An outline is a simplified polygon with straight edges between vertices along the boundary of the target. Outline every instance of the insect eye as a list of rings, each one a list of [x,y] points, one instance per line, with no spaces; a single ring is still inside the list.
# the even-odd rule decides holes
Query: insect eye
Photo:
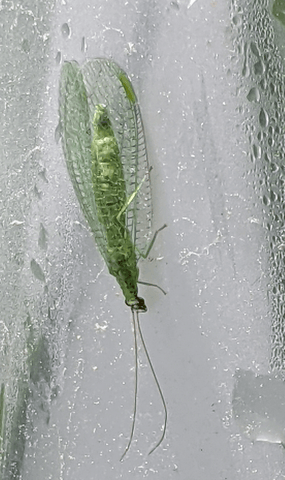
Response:
[[[147,307],[143,298],[139,297],[135,297],[137,298],[132,302],[124,302],[129,306],[130,306],[132,310],[140,312],[145,312],[147,311]]]

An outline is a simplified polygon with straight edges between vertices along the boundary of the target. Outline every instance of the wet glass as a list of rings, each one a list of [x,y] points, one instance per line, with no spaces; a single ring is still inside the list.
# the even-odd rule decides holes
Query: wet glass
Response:
[[[0,11],[0,107],[1,122],[0,145],[0,241],[1,297],[0,338],[0,480],[109,479],[261,479],[284,477],[284,294],[284,64],[285,12],[282,0],[175,1],[70,0],[37,2],[32,0],[22,2],[3,0]],[[116,281],[109,275],[79,206],[68,175],[61,146],[58,107],[60,69],[64,61],[76,60],[80,65],[94,57],[112,58],[130,77],[139,102],[143,118],[151,172],[154,230],[167,223],[147,260],[140,262],[140,280],[160,285],[168,294],[142,284],[138,291],[149,307],[141,322],[145,340],[167,404],[169,418],[165,440],[152,455],[148,455],[161,431],[163,410],[146,359],[140,348],[138,415],[133,443],[126,457],[120,462],[129,435],[134,405],[134,345],[130,314]]]

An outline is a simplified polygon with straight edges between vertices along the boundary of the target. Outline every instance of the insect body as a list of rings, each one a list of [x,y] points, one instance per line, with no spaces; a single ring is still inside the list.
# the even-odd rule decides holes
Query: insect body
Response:
[[[135,396],[132,428],[128,444],[121,458],[122,459],[129,449],[133,437],[136,413],[138,368],[137,353],[137,332],[138,332],[163,404],[165,415],[162,435],[150,454],[160,445],[165,435],[167,418],[166,404],[149,356],[141,331],[138,314],[147,310],[144,300],[138,296],[139,271],[137,265],[138,257],[147,257],[158,232],[150,239],[151,208],[150,203],[149,170],[140,111],[132,85],[124,71],[113,62],[103,59],[97,59],[86,62],[81,69],[76,62],[65,62],[62,68],[60,84],[60,121],[62,132],[62,144],[69,173],[79,202],[110,273],[115,276],[124,295],[126,304],[131,307],[134,330],[136,367],[135,374]]]
[[[139,273],[137,266],[137,261],[134,246],[131,239],[129,231],[126,227],[125,214],[120,212],[124,209],[127,200],[125,183],[122,164],[121,163],[118,145],[105,107],[100,104],[96,106],[93,122],[93,135],[91,147],[92,163],[92,174],[93,188],[97,210],[98,219],[105,231],[106,241],[106,246],[109,260],[108,264],[110,273],[115,276],[120,286],[125,297],[126,304],[136,310],[142,311],[146,311],[145,301],[137,296],[137,285]]]

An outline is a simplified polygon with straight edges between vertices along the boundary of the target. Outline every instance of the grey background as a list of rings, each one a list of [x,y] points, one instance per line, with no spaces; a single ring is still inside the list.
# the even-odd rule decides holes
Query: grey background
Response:
[[[252,78],[241,73],[247,49],[246,15],[242,3],[198,0],[191,6],[188,1],[69,1],[57,2],[1,2],[1,100],[2,108],[1,158],[1,316],[0,325],[1,383],[5,385],[5,423],[2,429],[2,479],[140,479],[284,479],[284,455],[282,446],[263,442],[250,443],[231,414],[234,375],[237,368],[267,375],[270,370],[270,307],[267,276],[269,252],[262,205],[251,158],[252,150],[248,132],[255,129],[258,114],[249,111],[247,96]],[[133,340],[129,311],[115,281],[108,273],[82,216],[68,177],[58,137],[58,82],[62,61],[76,59],[79,63],[99,55],[114,59],[131,77],[142,110],[152,173],[154,228],[167,224],[157,241],[149,259],[140,263],[141,279],[161,285],[169,293],[165,296],[155,289],[139,287],[150,310],[140,317],[145,339],[168,405],[169,420],[165,442],[151,457],[147,455],[158,436],[161,425],[161,405],[145,359],[141,358],[138,415],[134,444],[123,463],[118,462],[128,440],[133,406],[134,371]],[[264,12],[268,11],[267,2],[260,2]],[[249,9],[254,6],[257,2],[247,2]]]

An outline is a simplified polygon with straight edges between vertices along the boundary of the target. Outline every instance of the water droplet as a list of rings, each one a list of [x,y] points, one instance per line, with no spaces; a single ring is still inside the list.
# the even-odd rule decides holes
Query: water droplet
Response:
[[[270,125],[268,129],[268,133],[272,136],[274,136],[274,132],[275,132],[273,125]]]
[[[240,15],[234,15],[232,19],[233,24],[236,26],[240,26],[242,24],[242,20]]]
[[[259,145],[253,144],[252,148],[253,154],[255,160],[259,159],[261,156],[261,149]]]
[[[272,173],[276,173],[279,169],[279,167],[276,163],[272,163],[271,166],[271,171]]]
[[[271,94],[274,95],[276,91],[276,85],[275,87],[274,83],[271,82],[269,86]]]
[[[256,87],[252,87],[254,88],[251,88],[247,96],[247,99],[251,102],[259,102],[260,98],[260,93],[258,88]]]
[[[242,74],[245,78],[249,77],[250,73],[250,70],[247,64],[244,64],[244,66],[242,70]]]
[[[251,45],[250,45],[252,53],[259,58],[260,56],[260,54],[256,45],[254,42],[251,42]]]
[[[22,42],[22,48],[25,53],[28,53],[30,50],[30,45],[27,39],[24,39]]]
[[[45,282],[45,276],[43,271],[40,265],[33,259],[32,259],[30,263],[30,267],[33,274],[36,278],[42,282]]]
[[[62,35],[64,38],[68,38],[70,35],[70,29],[67,23],[64,23],[61,28]]]
[[[261,108],[259,116],[259,121],[260,125],[262,128],[266,128],[268,125],[268,115],[266,111],[262,108]]]
[[[261,89],[261,90],[265,91],[267,87],[267,82],[265,78],[262,78],[259,84]]]
[[[272,54],[268,52],[265,52],[264,55],[264,60],[266,64],[269,60],[270,61]]]
[[[257,138],[259,142],[262,142],[263,140],[266,136],[263,131],[259,131],[257,135]]]
[[[40,229],[38,241],[38,244],[40,248],[45,250],[47,247],[47,240],[48,236],[47,232],[42,223],[40,225]]]
[[[172,1],[170,4],[170,8],[171,7],[175,9],[178,10],[180,9],[179,5],[176,1]]]
[[[85,37],[82,37],[81,46],[81,50],[82,52],[86,52],[87,48],[86,40]]]
[[[271,161],[272,161],[270,156],[266,153],[265,152],[264,157],[265,161],[269,163],[271,163]]]
[[[61,62],[62,56],[60,51],[58,51],[56,56],[55,59],[57,65],[59,65]]]
[[[61,137],[62,133],[62,128],[60,123],[59,123],[56,128],[55,131],[55,139],[56,143],[58,143]]]
[[[254,64],[254,73],[257,75],[263,75],[263,74],[265,70],[263,62],[260,60]]]
[[[276,191],[271,190],[270,193],[270,198],[271,202],[275,202],[279,200],[279,196],[278,193],[274,192]]]

